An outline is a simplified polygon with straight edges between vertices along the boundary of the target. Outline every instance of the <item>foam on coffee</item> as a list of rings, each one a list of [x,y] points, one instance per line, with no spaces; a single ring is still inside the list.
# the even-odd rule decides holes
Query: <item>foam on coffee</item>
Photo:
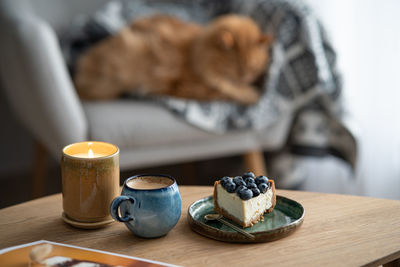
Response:
[[[141,176],[143,177],[138,177],[130,180],[127,182],[127,186],[134,189],[148,190],[155,189],[163,188],[169,186],[173,184],[173,180],[169,178],[165,177],[151,176]]]

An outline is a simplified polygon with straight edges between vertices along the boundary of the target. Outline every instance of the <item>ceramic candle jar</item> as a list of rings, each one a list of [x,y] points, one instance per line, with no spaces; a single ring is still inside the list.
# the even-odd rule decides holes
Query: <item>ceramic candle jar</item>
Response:
[[[119,148],[115,145],[103,142],[81,142],[66,146],[62,151],[61,167],[62,173],[63,218],[66,222],[74,226],[84,228],[96,228],[108,223],[112,222],[109,212],[109,207],[112,200],[119,194],[119,181],[120,177],[119,160]]]

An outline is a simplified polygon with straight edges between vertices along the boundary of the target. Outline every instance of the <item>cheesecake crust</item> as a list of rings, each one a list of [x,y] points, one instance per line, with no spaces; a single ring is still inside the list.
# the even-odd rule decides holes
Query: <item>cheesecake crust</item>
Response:
[[[245,228],[250,227],[257,223],[261,220],[263,219],[263,214],[272,212],[276,204],[276,196],[275,185],[274,180],[268,180],[269,183],[271,183],[272,195],[273,193],[272,200],[272,206],[259,216],[255,218],[247,224],[241,221],[237,218],[228,213],[225,209],[221,208],[218,204],[218,197],[216,191],[217,185],[221,183],[219,180],[214,182],[214,191],[213,195],[214,203],[214,211],[218,213],[240,225]]]

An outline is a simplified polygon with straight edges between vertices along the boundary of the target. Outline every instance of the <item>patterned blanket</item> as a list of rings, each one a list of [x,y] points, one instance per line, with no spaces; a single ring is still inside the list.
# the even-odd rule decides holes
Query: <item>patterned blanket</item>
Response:
[[[72,75],[74,71],[74,65],[79,55],[93,44],[118,31],[129,22],[137,17],[161,12],[171,14],[185,20],[204,23],[221,14],[236,13],[250,16],[256,21],[264,32],[270,33],[276,38],[271,50],[271,60],[260,87],[263,93],[258,103],[247,107],[222,101],[205,102],[189,101],[168,97],[152,97],[151,101],[158,101],[169,110],[189,123],[207,131],[219,133],[252,129],[267,131],[273,129],[281,129],[279,135],[286,139],[285,146],[275,155],[289,157],[301,162],[303,157],[329,155],[342,159],[353,167],[355,166],[357,146],[355,138],[343,122],[344,110],[342,104],[341,78],[336,68],[336,55],[321,25],[312,11],[302,1],[280,0],[217,0],[137,0],[133,1],[123,0],[112,0],[92,16],[79,16],[68,31],[62,38],[62,48]],[[287,184],[293,187],[300,180],[292,177]],[[290,127],[281,127],[281,122],[290,120]],[[293,173],[292,164],[284,167],[288,173]]]

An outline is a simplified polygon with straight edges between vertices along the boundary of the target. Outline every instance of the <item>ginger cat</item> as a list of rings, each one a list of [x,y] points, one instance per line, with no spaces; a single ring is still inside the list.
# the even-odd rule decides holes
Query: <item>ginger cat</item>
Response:
[[[255,103],[259,97],[257,89],[251,85],[265,70],[268,59],[268,46],[272,40],[270,36],[262,34],[256,23],[247,17],[235,15],[228,15],[219,17],[207,26],[202,26],[192,23],[184,22],[174,17],[165,15],[155,15],[138,19],[119,33],[100,42],[87,51],[78,61],[75,83],[79,95],[86,99],[106,99],[115,98],[126,92],[139,92],[147,94],[167,95],[176,97],[203,100],[223,100],[236,101],[243,104]]]

